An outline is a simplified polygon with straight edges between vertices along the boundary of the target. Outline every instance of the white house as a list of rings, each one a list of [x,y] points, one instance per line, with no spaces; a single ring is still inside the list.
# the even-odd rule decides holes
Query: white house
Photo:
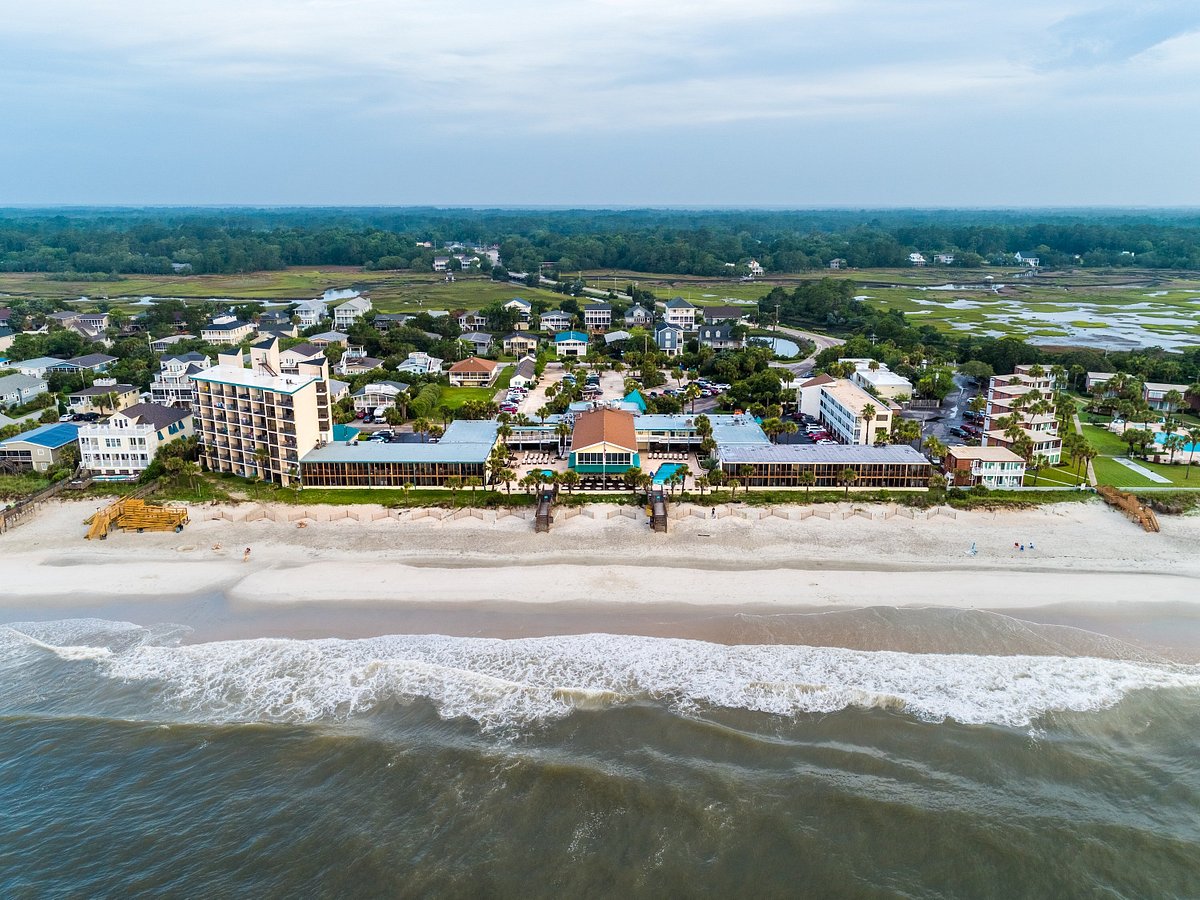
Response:
[[[334,308],[333,315],[334,329],[341,331],[345,331],[373,308],[372,300],[362,295],[351,298]]]
[[[919,252],[911,252],[907,257],[909,265],[918,267],[925,266],[927,262],[926,258]]]
[[[696,326],[695,320],[697,308],[693,305],[679,296],[666,302],[664,319],[666,323],[681,329],[686,332],[694,331]]]
[[[139,403],[116,412],[103,422],[85,424],[79,431],[81,465],[99,480],[135,480],[149,466],[159,447],[164,444],[193,434],[193,415],[190,408],[164,406],[151,403]]]
[[[39,357],[7,364],[9,368],[13,368],[20,374],[33,378],[42,378],[50,371],[63,365],[65,361],[61,359],[52,357]]]
[[[192,376],[211,367],[211,358],[198,352],[164,355],[160,361],[160,373],[151,383],[151,400],[154,404],[195,409],[197,404],[195,386]]]
[[[751,277],[761,277],[764,273],[764,269],[758,261],[754,259],[750,259],[747,264],[748,271]]]
[[[387,380],[366,384],[351,395],[353,406],[356,412],[373,412],[381,407],[386,409],[394,407],[398,396],[409,388],[405,383]]]
[[[641,326],[645,326],[653,321],[653,313],[648,310],[639,304],[635,304],[626,311],[624,319],[626,327]]]
[[[1032,268],[1037,268],[1040,263],[1040,259],[1034,254],[1030,252],[1023,252],[1019,251],[1014,254],[1014,259],[1018,264]]]
[[[522,357],[517,361],[514,372],[510,379],[510,387],[528,388],[536,382],[536,358],[528,355]]]
[[[418,375],[436,375],[442,371],[443,359],[433,357],[424,352],[414,352],[409,354],[406,360],[397,367],[397,372]]]
[[[296,305],[293,315],[300,328],[308,328],[314,326],[327,317],[327,303],[322,300],[307,300]]]
[[[539,329],[543,331],[552,332],[557,332],[571,329],[573,321],[573,317],[567,313],[561,310],[553,310],[543,313],[539,318]]]
[[[1008,489],[1021,487],[1024,482],[1026,464],[1023,458],[1008,448],[996,446],[948,446],[943,466],[951,484],[955,486],[972,486],[981,484],[990,489]]]
[[[612,305],[605,303],[587,304],[584,308],[584,322],[586,330],[595,331],[605,331],[612,325]]]
[[[566,331],[556,334],[554,339],[556,354],[560,357],[581,357],[586,355],[588,348],[588,338],[585,333],[576,331]]]
[[[201,331],[201,337],[205,342],[215,345],[229,345],[238,344],[250,337],[255,331],[255,326],[250,323],[243,322],[232,316],[221,316],[204,326]]]

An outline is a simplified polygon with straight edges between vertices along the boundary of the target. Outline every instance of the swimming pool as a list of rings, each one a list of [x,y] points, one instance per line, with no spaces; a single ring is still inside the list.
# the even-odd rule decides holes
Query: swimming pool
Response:
[[[1193,451],[1200,452],[1200,445],[1189,443],[1185,443],[1179,452],[1181,453],[1188,454],[1192,453]],[[1156,433],[1154,439],[1158,445],[1164,445],[1167,435],[1166,433]]]
[[[661,465],[653,477],[652,482],[655,485],[662,485],[677,471],[683,467],[679,464],[667,464]]]

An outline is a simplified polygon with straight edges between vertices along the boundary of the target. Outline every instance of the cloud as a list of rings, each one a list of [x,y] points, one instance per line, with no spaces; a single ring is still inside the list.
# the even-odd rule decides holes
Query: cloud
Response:
[[[1047,67],[1090,67],[1123,63],[1170,40],[1200,29],[1200,5],[1193,0],[1151,0],[1151,2],[1128,2],[1103,6],[1065,17],[1053,25],[1048,31],[1040,53],[1040,62]]]

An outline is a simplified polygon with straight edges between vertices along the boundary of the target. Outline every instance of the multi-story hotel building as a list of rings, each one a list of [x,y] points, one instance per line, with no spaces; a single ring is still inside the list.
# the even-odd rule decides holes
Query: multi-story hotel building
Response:
[[[871,446],[881,439],[887,439],[892,425],[893,409],[888,400],[874,397],[847,379],[838,379],[816,386],[820,393],[818,416],[820,420],[841,443]],[[872,407],[874,412],[869,419],[866,413],[868,407]]]
[[[297,374],[282,374],[277,339],[251,347],[249,368],[239,353],[219,354],[216,366],[194,375],[199,411],[197,426],[203,448],[204,459],[210,470],[252,478],[258,477],[287,486],[298,477],[300,457],[333,439],[328,364],[325,359],[297,366]]]
[[[1045,456],[1051,464],[1057,465],[1061,460],[1062,442],[1058,434],[1058,422],[1052,411],[1035,411],[1034,406],[1041,400],[1051,401],[1055,389],[1054,378],[1047,372],[1037,375],[1031,375],[1032,366],[1017,366],[1012,375],[992,376],[989,385],[980,445],[1011,448],[1019,439],[1006,435],[1006,428],[999,423],[1010,415],[1014,417],[1024,436],[1029,439],[1035,455]]]

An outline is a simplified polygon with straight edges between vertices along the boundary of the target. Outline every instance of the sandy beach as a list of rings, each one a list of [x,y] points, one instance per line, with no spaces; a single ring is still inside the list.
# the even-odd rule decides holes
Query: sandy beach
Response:
[[[1099,503],[1065,504],[1025,511],[965,512],[914,520],[865,507],[859,515],[803,518],[683,517],[665,535],[651,533],[641,516],[614,515],[611,507],[584,512],[555,525],[550,534],[534,534],[530,521],[515,517],[456,519],[341,518],[325,522],[229,521],[230,507],[196,506],[183,533],[114,533],[104,542],[87,542],[81,522],[96,504],[66,502],[47,505],[33,520],[0,537],[0,593],[6,606],[77,606],[117,596],[145,601],[220,591],[233,603],[261,607],[298,603],[447,606],[486,603],[510,606],[573,604],[616,609],[650,605],[746,607],[784,611],[817,607],[938,606],[971,609],[1020,609],[1054,604],[1176,600],[1192,602],[1200,595],[1200,517],[1164,518],[1162,533],[1149,535]]]

